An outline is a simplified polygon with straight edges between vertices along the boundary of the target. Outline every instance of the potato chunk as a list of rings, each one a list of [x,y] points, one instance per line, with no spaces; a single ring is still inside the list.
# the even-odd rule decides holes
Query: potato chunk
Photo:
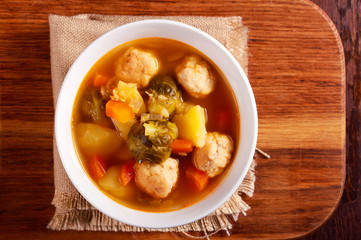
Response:
[[[124,198],[129,198],[135,196],[136,192],[135,186],[130,185],[124,186],[123,185],[120,181],[119,176],[120,176],[121,168],[120,166],[114,166],[110,168],[109,168],[106,173],[104,177],[101,178],[98,182],[98,183],[101,188],[117,197]]]
[[[185,114],[176,115],[173,120],[176,124],[178,128],[179,136],[181,138],[187,139],[193,142],[196,147],[204,147],[207,132],[206,129],[206,116],[204,108],[198,105],[193,107]]]
[[[79,123],[76,127],[75,131],[78,137],[78,142],[80,146],[86,154],[90,156],[95,154],[104,155],[109,155],[115,152],[122,145],[123,141],[119,135],[115,130],[108,128],[103,127],[99,125],[91,123]]]
[[[120,133],[124,140],[127,140],[128,136],[128,134],[132,126],[136,123],[137,123],[137,119],[135,118],[125,123],[122,123],[114,119],[112,119],[113,122],[117,129]]]
[[[125,51],[116,64],[116,68],[115,72],[117,76],[123,81],[129,83],[137,83],[138,88],[144,88],[148,86],[150,80],[158,71],[158,61],[151,53],[143,51],[133,47],[132,47]]]

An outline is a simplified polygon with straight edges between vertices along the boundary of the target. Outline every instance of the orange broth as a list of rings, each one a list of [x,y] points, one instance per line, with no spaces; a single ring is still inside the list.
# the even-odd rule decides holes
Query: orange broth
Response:
[[[218,67],[203,54],[194,48],[188,45],[174,40],[159,38],[146,38],[128,42],[115,48],[103,56],[90,70],[84,79],[78,91],[73,109],[72,120],[73,137],[77,152],[82,164],[88,175],[101,191],[117,202],[132,209],[151,212],[163,212],[177,210],[191,205],[203,199],[217,188],[227,174],[232,164],[240,139],[240,116],[234,94],[229,84]],[[122,53],[130,47],[135,47],[152,53],[158,59],[159,67],[159,75],[168,75],[176,80],[175,67],[183,61],[184,56],[195,54],[200,56],[207,61],[216,80],[215,90],[210,94],[204,98],[198,99],[192,97],[179,85],[178,85],[182,92],[182,97],[183,101],[198,105],[206,109],[207,117],[207,122],[206,126],[207,132],[216,131],[230,136],[234,143],[235,149],[233,153],[231,162],[225,170],[218,177],[210,178],[206,188],[201,192],[195,192],[189,185],[186,180],[185,173],[185,167],[192,162],[192,153],[187,156],[172,155],[171,157],[179,160],[179,176],[176,188],[172,191],[168,197],[162,200],[152,198],[139,190],[133,180],[127,187],[131,188],[138,193],[130,198],[121,198],[114,196],[97,185],[97,181],[93,178],[89,170],[90,158],[83,149],[78,146],[78,137],[75,130],[78,123],[88,121],[82,114],[80,107],[83,97],[85,91],[93,88],[92,83],[96,72],[102,72],[109,76],[115,76],[115,63]],[[107,167],[124,164],[125,160],[129,159],[130,153],[125,141],[117,153],[105,159]],[[115,128],[110,121],[107,119],[99,125],[110,128]],[[221,120],[225,117],[227,122]]]

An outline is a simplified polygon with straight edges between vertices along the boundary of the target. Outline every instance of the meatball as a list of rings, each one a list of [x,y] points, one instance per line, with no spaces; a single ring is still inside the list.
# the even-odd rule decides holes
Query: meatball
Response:
[[[136,175],[135,176],[135,181],[137,185],[141,190],[155,198],[166,198],[175,187],[178,179],[179,170],[178,169],[178,161],[172,158],[168,158],[167,160],[160,164],[152,163],[148,161],[144,161],[141,163],[136,163],[134,167]]]
[[[214,89],[215,81],[209,68],[206,62],[196,55],[186,57],[184,61],[177,67],[176,72],[178,81],[190,95],[196,98],[201,98],[206,96],[211,93]]]
[[[220,174],[223,170],[229,163],[233,152],[234,146],[232,139],[226,135],[215,132],[209,132],[206,136],[206,141],[205,145],[201,148],[196,148],[193,154],[193,162],[197,169],[206,172],[209,177],[214,177]]]
[[[152,54],[132,47],[127,50],[123,54],[117,62],[115,72],[118,78],[124,82],[131,83],[137,83],[138,88],[144,88],[148,85],[150,80],[158,71],[158,62],[156,58]]]

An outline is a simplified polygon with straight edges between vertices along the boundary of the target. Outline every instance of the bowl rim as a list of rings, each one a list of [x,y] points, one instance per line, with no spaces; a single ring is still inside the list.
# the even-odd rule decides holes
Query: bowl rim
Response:
[[[84,198],[92,205],[106,215],[121,222],[137,227],[154,228],[164,228],[175,227],[195,221],[204,217],[217,209],[232,196],[243,180],[251,164],[256,146],[258,130],[258,120],[256,104],[253,92],[247,77],[242,68],[232,54],[220,43],[214,38],[201,30],[189,25],[171,20],[157,19],[151,19],[132,22],[120,26],[100,36],[87,47],[78,57],[74,62],[67,73],[59,93],[56,106],[55,117],[55,132],[56,142],[61,161],[68,176],[75,187]],[[64,130],[64,122],[63,115],[67,112],[63,103],[67,97],[68,91],[72,86],[71,79],[83,59],[88,57],[90,52],[108,38],[118,32],[134,29],[141,27],[148,27],[154,30],[161,25],[177,28],[196,34],[200,37],[206,39],[229,59],[241,77],[240,81],[245,88],[250,106],[249,106],[251,113],[250,118],[253,120],[250,125],[252,135],[250,140],[247,144],[248,153],[244,164],[244,168],[233,183],[233,186],[228,186],[226,194],[217,194],[222,196],[220,200],[207,209],[200,207],[207,199],[214,195],[227,180],[234,169],[235,162],[225,178],[215,191],[203,199],[188,207],[169,212],[146,212],[129,208],[117,202],[118,207],[104,199],[105,194],[100,191],[96,186],[87,186],[91,180],[84,179],[84,174],[87,176],[76,154],[74,143],[66,143],[67,129]],[[241,111],[240,100],[235,91],[234,84],[228,79],[235,96],[238,106],[238,110]],[[238,148],[241,148],[243,131],[242,130],[243,118],[241,114],[241,123],[239,136],[240,142]],[[188,42],[176,40],[187,44],[197,49],[215,62],[210,56]],[[77,159],[79,166],[68,159],[69,157]],[[63,144],[70,146],[70,152],[65,151]],[[116,215],[122,211],[128,218],[124,220],[123,216]],[[160,222],[150,221],[145,218],[155,218]],[[238,160],[239,150],[234,157],[234,161]],[[75,91],[77,92],[83,79],[81,79]],[[105,201],[106,205],[99,205],[99,202]],[[220,66],[219,68],[225,76],[226,74]],[[74,103],[75,97],[71,105],[71,113]],[[180,217],[182,213],[186,213],[186,217]],[[106,195],[107,200],[115,201]],[[98,196],[96,190],[104,196]],[[116,212],[111,210],[112,207],[116,208]],[[126,41],[118,44],[120,45],[129,41]],[[103,56],[100,56],[95,62],[99,60]],[[79,170],[84,172],[82,175]],[[142,216],[135,217],[137,214]],[[91,69],[89,68],[86,73]]]

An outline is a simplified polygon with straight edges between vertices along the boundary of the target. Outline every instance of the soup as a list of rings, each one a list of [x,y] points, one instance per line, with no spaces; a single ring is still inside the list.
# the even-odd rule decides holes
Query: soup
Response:
[[[191,205],[206,197],[221,183],[232,163],[239,140],[240,117],[234,95],[227,81],[217,67],[203,54],[190,46],[174,40],[158,38],[146,38],[128,42],[112,50],[101,58],[90,70],[84,79],[78,91],[72,113],[72,125],[73,137],[78,155],[86,172],[99,189],[111,198],[124,206],[143,211],[162,212],[177,210]]]

